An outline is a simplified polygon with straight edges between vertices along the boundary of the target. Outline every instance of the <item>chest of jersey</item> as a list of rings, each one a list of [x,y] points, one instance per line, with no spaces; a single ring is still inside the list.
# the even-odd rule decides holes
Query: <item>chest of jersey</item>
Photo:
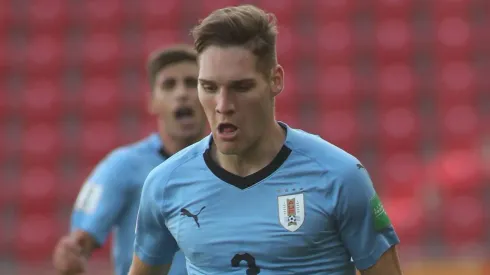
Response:
[[[255,265],[272,270],[276,269],[284,271],[286,266],[302,265],[307,257],[312,262],[324,262],[327,254],[333,249],[342,249],[336,230],[335,221],[326,211],[322,203],[325,199],[325,194],[312,184],[283,181],[279,182],[269,180],[244,190],[222,183],[212,183],[193,196],[187,196],[180,207],[175,207],[166,224],[192,265],[207,267],[211,273],[213,269],[222,271],[227,269],[231,273],[248,266]]]

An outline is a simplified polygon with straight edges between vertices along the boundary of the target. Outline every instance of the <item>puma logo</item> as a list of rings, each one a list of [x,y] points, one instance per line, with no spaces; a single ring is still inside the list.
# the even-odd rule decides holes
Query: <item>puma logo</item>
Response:
[[[181,216],[184,216],[193,218],[198,228],[200,228],[200,224],[198,220],[198,217],[201,212],[205,209],[205,206],[203,206],[197,214],[193,214],[186,209],[187,208],[182,208],[180,212],[181,212]]]

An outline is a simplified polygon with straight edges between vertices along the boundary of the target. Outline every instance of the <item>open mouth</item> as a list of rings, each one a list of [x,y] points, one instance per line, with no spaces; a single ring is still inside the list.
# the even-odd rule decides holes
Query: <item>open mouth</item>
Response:
[[[177,109],[174,114],[175,114],[175,118],[178,120],[182,119],[191,118],[194,116],[194,111],[192,108],[188,107],[181,107]]]
[[[218,130],[220,134],[231,134],[237,131],[239,129],[236,126],[230,123],[222,123],[218,125]]]

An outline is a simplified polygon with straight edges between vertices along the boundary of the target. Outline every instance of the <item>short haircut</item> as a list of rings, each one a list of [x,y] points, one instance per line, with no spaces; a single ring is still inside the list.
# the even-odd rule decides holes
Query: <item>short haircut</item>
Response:
[[[276,45],[277,33],[277,21],[275,15],[267,12],[252,5],[242,5],[234,7],[228,7],[220,9],[214,11],[204,19],[200,21],[198,25],[194,27],[191,33],[194,39],[194,45],[199,55],[208,47],[213,46],[225,47],[234,46],[242,46],[250,50],[257,58],[257,68],[266,75],[270,75],[271,70],[277,63]]]
[[[153,87],[155,83],[157,75],[160,71],[170,65],[183,62],[193,62],[197,64],[197,53],[191,45],[181,44],[179,45],[175,45],[171,47],[159,49],[150,54],[147,63],[147,71],[149,78],[151,86]]]

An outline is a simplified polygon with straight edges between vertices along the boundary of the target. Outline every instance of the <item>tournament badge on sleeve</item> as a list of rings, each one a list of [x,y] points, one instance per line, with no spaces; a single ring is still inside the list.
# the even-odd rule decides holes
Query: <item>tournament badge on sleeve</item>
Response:
[[[280,196],[278,198],[278,211],[280,224],[289,231],[293,232],[300,228],[304,221],[305,216],[304,203],[304,197],[303,193],[299,193],[301,194],[296,194]]]
[[[370,202],[373,218],[374,216],[374,226],[376,231],[379,231],[384,229],[390,226],[391,222],[382,204],[380,199],[376,193],[375,193],[371,199]]]

